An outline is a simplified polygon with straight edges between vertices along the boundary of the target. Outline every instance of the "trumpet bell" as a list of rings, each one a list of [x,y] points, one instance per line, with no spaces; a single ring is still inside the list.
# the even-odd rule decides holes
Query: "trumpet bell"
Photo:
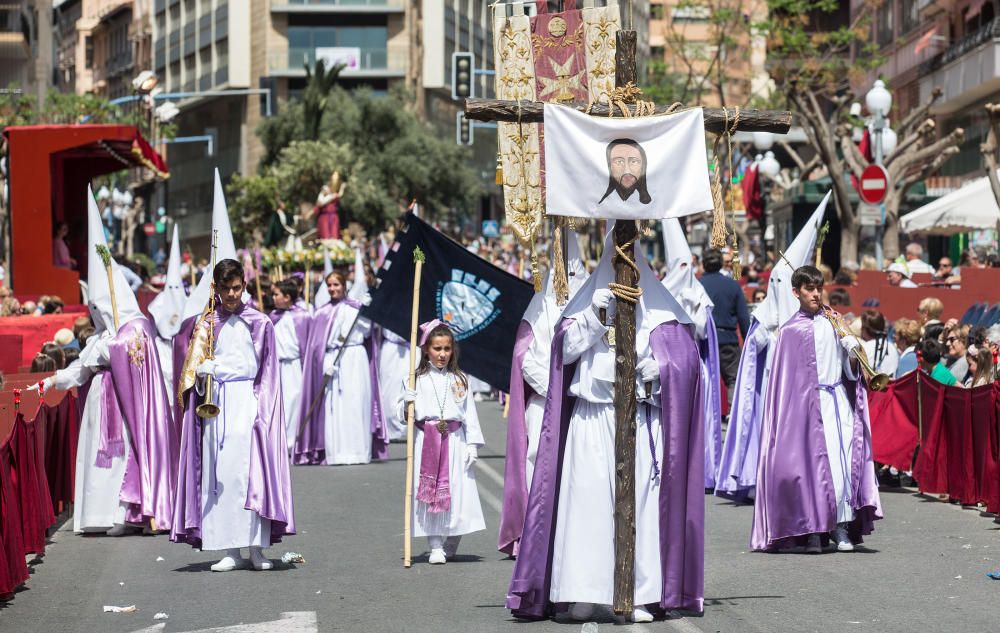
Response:
[[[880,392],[886,390],[889,382],[891,381],[891,377],[885,374],[878,373],[871,376],[868,382],[870,389]]]
[[[197,416],[203,419],[208,419],[217,417],[221,411],[219,406],[211,402],[206,402],[196,407],[195,411]]]

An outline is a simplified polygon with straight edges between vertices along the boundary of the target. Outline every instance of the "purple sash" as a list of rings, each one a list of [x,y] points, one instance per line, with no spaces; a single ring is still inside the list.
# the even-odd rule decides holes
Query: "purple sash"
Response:
[[[428,511],[432,513],[446,512],[450,510],[451,502],[449,474],[449,435],[460,429],[462,424],[460,421],[446,421],[443,431],[439,427],[440,422],[436,420],[415,421],[415,426],[425,433],[422,451],[417,500],[428,504]],[[430,429],[424,429],[429,423]]]
[[[101,383],[101,432],[99,448],[95,460],[95,467],[105,469],[111,469],[113,457],[123,457],[125,453],[123,430],[123,421],[112,381],[112,373],[103,367],[99,373],[104,374]]]

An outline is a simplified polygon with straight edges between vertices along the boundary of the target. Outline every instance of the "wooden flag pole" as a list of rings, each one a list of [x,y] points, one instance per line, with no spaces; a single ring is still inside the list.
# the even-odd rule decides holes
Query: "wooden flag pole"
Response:
[[[406,466],[404,506],[404,568],[410,568],[412,564],[411,556],[412,510],[413,501],[414,431],[415,404],[411,402],[407,404],[406,417],[407,421]],[[416,390],[416,365],[418,350],[419,305],[420,287],[422,268],[425,258],[424,253],[418,248],[414,249],[414,273],[413,294],[411,312],[410,357],[408,380],[409,390]]]
[[[257,308],[260,311],[264,312],[264,305],[261,284],[260,278],[261,278],[263,268],[258,259],[259,255],[259,242],[255,249],[254,266],[255,264],[255,276],[256,294],[258,303]]]

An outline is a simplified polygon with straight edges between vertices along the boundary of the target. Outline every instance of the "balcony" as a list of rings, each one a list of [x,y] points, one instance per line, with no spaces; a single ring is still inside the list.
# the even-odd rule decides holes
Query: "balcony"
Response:
[[[933,110],[934,114],[950,114],[995,92],[1000,89],[1000,18],[996,18],[989,23],[959,40],[949,48],[920,65],[920,100],[926,102],[934,88],[940,87],[944,94]]]
[[[338,50],[353,49],[359,53],[356,67],[342,70],[341,76],[345,78],[401,78],[405,76],[408,50],[406,46],[386,46],[384,47],[346,47]],[[305,76],[304,64],[312,66],[316,63],[318,50],[323,52],[323,48],[297,48],[293,47],[285,54],[277,52],[269,56],[270,76],[292,78]]]
[[[299,14],[320,13],[328,14],[333,13],[340,13],[357,14],[361,13],[378,14],[404,13],[404,0],[273,0],[271,7],[272,13],[295,13]]]
[[[22,10],[16,7],[10,8],[0,8],[0,59],[24,61],[31,57],[31,47],[28,23],[23,17]]]

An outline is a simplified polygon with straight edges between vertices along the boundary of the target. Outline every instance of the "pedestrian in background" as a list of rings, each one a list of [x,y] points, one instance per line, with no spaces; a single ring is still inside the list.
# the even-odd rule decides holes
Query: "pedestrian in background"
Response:
[[[745,338],[749,329],[749,312],[745,296],[738,282],[722,273],[723,263],[723,254],[718,250],[712,249],[705,252],[703,259],[704,273],[700,280],[714,305],[712,316],[716,326],[719,349],[719,359],[722,378],[726,386],[730,401],[737,374],[740,357],[739,337],[736,332],[738,327],[740,336]]]

